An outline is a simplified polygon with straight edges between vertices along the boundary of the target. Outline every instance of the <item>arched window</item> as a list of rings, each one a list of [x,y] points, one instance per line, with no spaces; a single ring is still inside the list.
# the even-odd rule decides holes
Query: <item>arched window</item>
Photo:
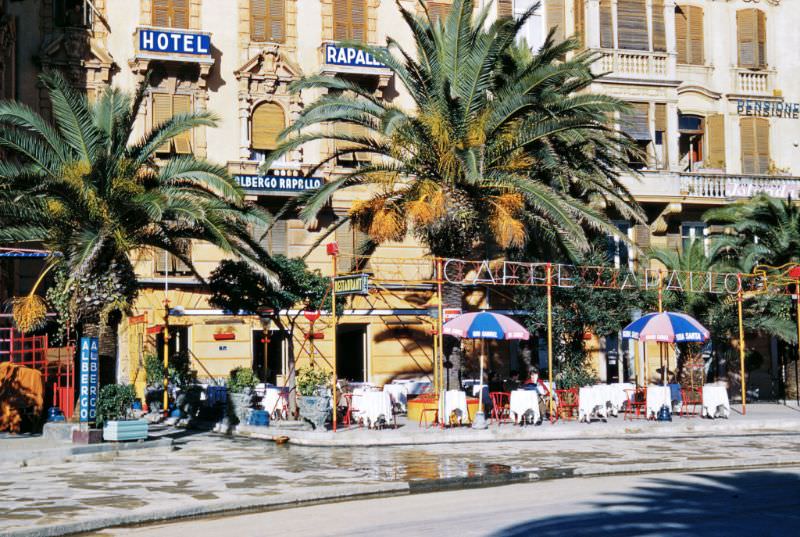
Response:
[[[252,114],[251,123],[251,148],[255,151],[269,151],[277,148],[277,141],[279,133],[285,128],[285,115],[282,107],[275,103],[264,103],[257,106]]]

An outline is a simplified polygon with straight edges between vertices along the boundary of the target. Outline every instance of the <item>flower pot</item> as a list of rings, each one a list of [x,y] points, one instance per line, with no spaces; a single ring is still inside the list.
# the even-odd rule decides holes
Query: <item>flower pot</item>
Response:
[[[118,441],[145,440],[148,435],[148,422],[145,420],[114,420],[105,422],[103,429],[103,439],[106,441]]]
[[[229,417],[234,417],[238,420],[237,423],[246,424],[247,412],[251,405],[252,401],[252,394],[248,393],[229,393],[228,395],[229,405]]]
[[[315,430],[325,430],[325,424],[329,419],[331,412],[331,400],[330,396],[297,396],[298,407],[301,417],[310,423]]]

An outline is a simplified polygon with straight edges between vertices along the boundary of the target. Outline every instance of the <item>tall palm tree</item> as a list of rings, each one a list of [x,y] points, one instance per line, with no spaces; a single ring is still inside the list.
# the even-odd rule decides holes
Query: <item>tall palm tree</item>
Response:
[[[67,314],[83,326],[83,334],[98,336],[110,312],[127,308],[136,296],[137,284],[129,254],[138,249],[163,249],[192,267],[187,251],[190,240],[201,240],[249,260],[267,262],[267,255],[250,236],[247,225],[264,222],[267,215],[245,204],[243,194],[224,168],[190,155],[174,157],[162,162],[156,159],[156,151],[172,138],[197,127],[214,127],[217,119],[208,112],[178,114],[136,139],[133,128],[148,86],[146,80],[133,96],[108,88],[93,105],[58,73],[52,71],[40,77],[52,104],[52,123],[19,102],[0,101],[0,147],[9,157],[0,161],[0,243],[36,242],[57,253],[48,260],[64,277],[60,279]]]
[[[637,205],[616,177],[619,170],[627,167],[632,144],[611,127],[608,116],[625,108],[617,99],[586,92],[595,78],[589,69],[597,57],[583,52],[564,60],[579,47],[576,39],[555,44],[552,32],[536,55],[516,42],[521,29],[538,5],[516,20],[506,17],[488,24],[489,5],[476,11],[474,0],[455,0],[443,21],[431,16],[420,0],[423,16],[397,1],[398,8],[413,38],[414,50],[405,49],[395,40],[387,37],[386,48],[352,43],[388,67],[414,104],[410,110],[375,96],[371,91],[345,79],[316,75],[295,82],[292,91],[323,90],[326,94],[302,111],[297,120],[283,132],[283,140],[265,164],[310,142],[324,141],[335,149],[309,173],[355,152],[372,157],[316,190],[296,198],[302,219],[313,220],[339,190],[367,184],[367,197],[354,202],[346,218],[369,237],[371,245],[401,239],[411,232],[435,257],[465,257],[546,244],[553,245],[573,258],[590,248],[587,229],[611,235],[617,230],[598,207],[598,203],[631,220],[641,220]],[[445,289],[446,306],[461,307],[461,289]],[[459,357],[455,357],[450,377],[458,373]]]

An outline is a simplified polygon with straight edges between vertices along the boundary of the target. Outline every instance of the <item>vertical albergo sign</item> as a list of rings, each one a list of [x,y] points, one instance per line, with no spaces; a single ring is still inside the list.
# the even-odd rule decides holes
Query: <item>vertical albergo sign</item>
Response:
[[[80,381],[79,404],[79,418],[80,422],[93,422],[96,418],[96,411],[99,379],[98,338],[90,337],[83,337],[80,341]]]

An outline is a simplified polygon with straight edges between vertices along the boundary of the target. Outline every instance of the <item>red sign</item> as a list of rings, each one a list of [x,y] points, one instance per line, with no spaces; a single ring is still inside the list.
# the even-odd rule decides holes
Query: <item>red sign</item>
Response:
[[[338,255],[339,251],[338,243],[334,241],[335,242],[331,242],[326,245],[326,251],[328,255],[330,255],[334,256]]]
[[[789,270],[789,276],[794,279],[800,279],[800,266],[796,266]]]
[[[447,322],[461,315],[463,310],[455,308],[448,309],[442,309],[443,317],[443,322]]]
[[[305,310],[303,314],[304,314],[305,318],[312,324],[320,318],[321,314],[322,313],[318,310]]]
[[[309,333],[305,334],[305,339],[309,339],[320,340],[324,339],[325,334],[322,332],[311,332],[313,333]]]
[[[132,325],[139,324],[143,324],[147,322],[147,315],[145,314],[140,314],[142,315],[133,316],[129,317],[128,320],[129,324]]]
[[[235,337],[235,333],[214,333],[213,337],[215,341],[220,341],[235,340],[236,336]]]
[[[163,329],[163,325],[153,325],[155,326],[148,327],[146,331],[147,334],[156,334],[161,333]]]

